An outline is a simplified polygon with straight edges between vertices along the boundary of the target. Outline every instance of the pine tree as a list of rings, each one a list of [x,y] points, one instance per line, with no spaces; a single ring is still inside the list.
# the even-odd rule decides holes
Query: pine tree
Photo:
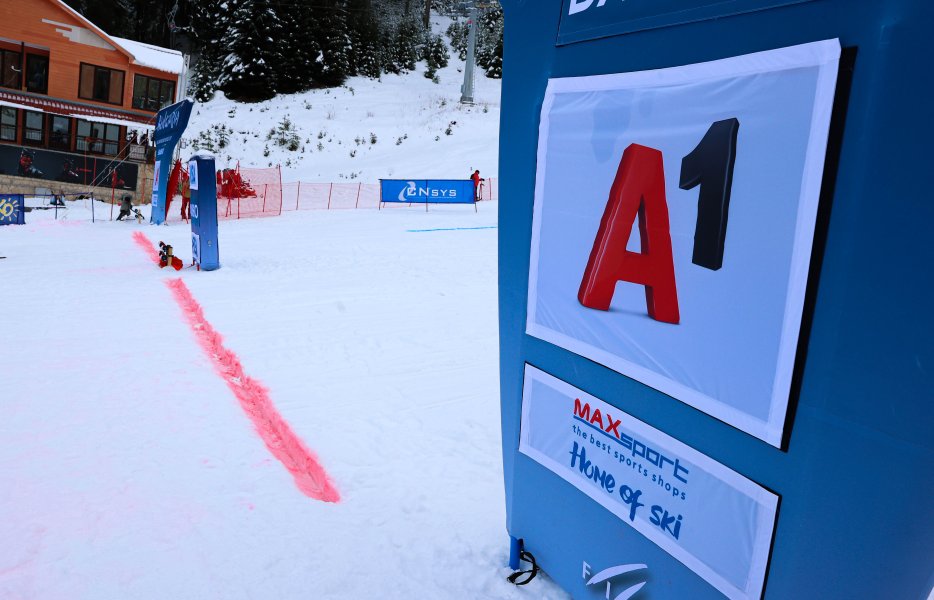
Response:
[[[468,28],[466,22],[456,21],[455,19],[449,26],[445,32],[451,41],[451,46],[457,53],[460,60],[466,60],[468,40]]]
[[[438,35],[431,35],[425,45],[423,53],[427,64],[427,68],[425,73],[425,77],[434,80],[437,74],[437,70],[447,66],[449,61],[450,56],[442,38]]]
[[[292,93],[307,90],[315,85],[315,76],[320,67],[317,63],[323,52],[315,34],[317,30],[317,18],[314,4],[316,0],[296,0],[289,10],[279,10],[283,32],[279,41],[279,53],[282,57],[281,62],[274,66],[277,73],[277,90],[281,93]]]
[[[351,44],[351,74],[364,76],[378,79],[382,71],[383,53],[380,41],[380,30],[379,25],[371,9],[370,0],[351,0],[348,4],[349,15],[348,20],[348,28]]]
[[[277,90],[277,66],[282,63],[281,46],[275,42],[282,32],[281,22],[273,9],[263,0],[227,0],[228,5],[232,7],[229,27],[225,47],[227,54],[221,66],[218,85],[229,98],[246,101],[260,101],[274,97]]]
[[[425,37],[425,32],[418,21],[411,19],[403,19],[398,23],[395,36],[390,45],[389,52],[389,61],[395,69],[389,72],[403,73],[414,70],[420,57],[422,47]]]
[[[476,59],[478,65],[485,70],[487,77],[492,78],[502,78],[503,32],[503,13],[502,8],[498,7],[492,10],[484,12],[478,19],[478,33]]]
[[[327,87],[341,86],[352,71],[351,58],[351,41],[347,25],[346,12],[337,7],[335,9],[324,11],[318,16],[316,26],[316,34],[321,46],[321,52],[316,61],[316,65],[313,71],[313,76],[316,84]]]
[[[197,52],[197,58],[192,64],[192,71],[189,92],[200,102],[209,101],[215,93],[223,59],[225,55],[223,41],[226,35],[228,24],[227,2],[220,0],[190,0],[190,24],[183,30],[189,37]]]

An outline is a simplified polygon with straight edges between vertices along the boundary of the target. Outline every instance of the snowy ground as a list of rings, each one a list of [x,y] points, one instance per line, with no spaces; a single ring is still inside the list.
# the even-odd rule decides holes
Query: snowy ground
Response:
[[[439,84],[424,77],[425,65],[422,61],[414,72],[403,75],[383,75],[380,80],[352,77],[342,87],[277,97],[264,103],[245,104],[227,100],[221,92],[211,102],[195,106],[185,137],[184,157],[193,153],[196,147],[204,149],[205,139],[211,139],[209,150],[217,155],[219,168],[228,166],[263,167],[282,164],[284,181],[352,181],[375,182],[380,178],[466,178],[477,168],[484,177],[496,176],[498,169],[498,144],[501,80],[487,78],[482,69],[475,69],[475,105],[459,104],[464,66],[452,49],[449,66],[438,71]],[[292,123],[296,142],[294,151],[276,141],[288,139],[292,134],[277,132],[286,118]],[[434,16],[433,30],[443,34],[451,19]],[[227,139],[225,147],[219,147],[221,126]]]
[[[507,557],[499,425],[496,287],[496,204],[456,207],[289,213],[280,217],[220,223],[220,271],[159,271],[131,239],[133,230],[174,245],[184,260],[190,257],[188,228],[180,224],[163,227],[104,221],[90,224],[89,201],[76,201],[54,222],[52,211],[30,211],[26,225],[0,228],[0,303],[6,316],[0,336],[0,364],[4,365],[0,411],[0,599],[96,599],[520,598],[565,598],[545,576],[520,589],[505,582]],[[228,348],[238,354],[248,375],[264,383],[281,414],[318,457],[343,496],[337,505],[309,499],[269,452],[193,337],[164,281],[181,276]],[[96,213],[109,217],[109,206],[98,203]]]

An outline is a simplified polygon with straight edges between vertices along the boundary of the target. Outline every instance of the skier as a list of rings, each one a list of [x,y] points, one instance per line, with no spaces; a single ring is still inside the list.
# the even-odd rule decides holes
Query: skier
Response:
[[[131,197],[128,193],[122,197],[121,201],[121,205],[120,212],[116,220],[119,221],[123,220],[125,218],[130,217],[132,210],[132,206]]]
[[[479,170],[475,170],[469,179],[473,180],[474,188],[475,202],[480,200],[480,195],[482,187],[482,183],[486,180],[480,177]]]

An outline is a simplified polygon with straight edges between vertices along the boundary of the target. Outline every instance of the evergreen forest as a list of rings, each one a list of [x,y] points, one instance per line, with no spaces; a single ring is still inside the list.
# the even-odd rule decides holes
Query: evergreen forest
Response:
[[[190,92],[200,101],[207,101],[220,89],[230,98],[245,101],[261,101],[280,94],[341,85],[350,75],[378,78],[383,74],[413,72],[421,60],[425,64],[424,76],[437,81],[436,70],[447,65],[451,51],[466,59],[468,33],[467,2],[456,0],[69,0],[69,4],[111,35],[180,50],[193,56]],[[488,77],[501,78],[503,19],[502,9],[496,1],[483,4],[479,13],[476,62]],[[443,36],[429,29],[429,14],[452,16],[452,22]]]

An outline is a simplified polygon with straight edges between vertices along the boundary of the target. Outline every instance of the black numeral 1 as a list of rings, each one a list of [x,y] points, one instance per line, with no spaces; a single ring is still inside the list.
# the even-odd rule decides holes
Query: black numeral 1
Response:
[[[687,190],[700,184],[697,216],[692,263],[716,271],[722,267],[737,141],[739,122],[735,117],[713,123],[697,146],[682,161],[679,188]]]

